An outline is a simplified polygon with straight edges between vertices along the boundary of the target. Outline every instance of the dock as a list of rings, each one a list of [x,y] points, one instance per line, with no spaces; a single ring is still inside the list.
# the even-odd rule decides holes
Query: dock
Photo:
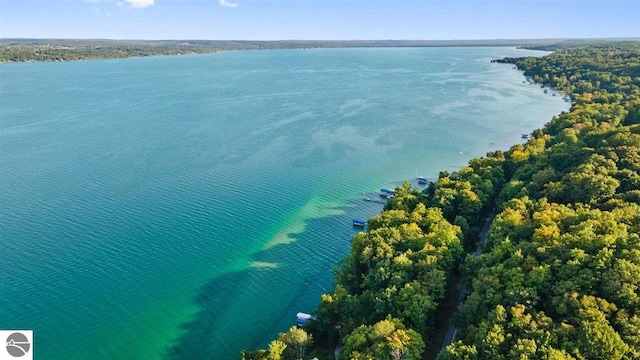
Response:
[[[371,193],[363,193],[363,200],[366,201],[378,203],[382,204],[386,204],[386,201],[377,196],[377,194]]]

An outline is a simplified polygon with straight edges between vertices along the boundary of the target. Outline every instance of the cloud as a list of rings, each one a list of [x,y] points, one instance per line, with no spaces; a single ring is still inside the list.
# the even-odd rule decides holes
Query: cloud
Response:
[[[124,0],[124,2],[128,4],[133,8],[145,8],[154,5],[155,1],[156,0]]]
[[[106,12],[102,10],[102,9],[97,6],[94,6],[94,9],[97,15],[102,16],[111,17],[112,15],[112,13],[107,11]]]
[[[227,7],[232,7],[234,8],[238,6],[240,4],[236,3],[233,3],[226,0],[219,0],[220,5]]]

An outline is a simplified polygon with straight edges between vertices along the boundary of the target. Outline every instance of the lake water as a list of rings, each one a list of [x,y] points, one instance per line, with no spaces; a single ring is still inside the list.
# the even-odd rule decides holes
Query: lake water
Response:
[[[331,269],[349,252],[351,238],[358,230],[351,226],[352,217],[366,218],[380,211],[382,205],[361,201],[362,193],[396,185],[418,176],[437,177],[439,170],[453,170],[492,149],[504,149],[570,106],[558,96],[545,95],[539,86],[524,84],[522,74],[510,65],[489,63],[490,58],[544,54],[512,48],[390,48],[225,52],[217,54],[55,63],[0,64],[0,329],[34,329],[36,359],[236,359],[241,349],[263,346],[294,323],[297,311],[311,312],[322,294],[332,289]]]

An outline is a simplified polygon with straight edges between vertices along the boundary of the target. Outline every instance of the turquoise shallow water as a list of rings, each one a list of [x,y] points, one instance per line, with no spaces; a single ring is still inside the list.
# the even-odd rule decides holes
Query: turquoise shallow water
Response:
[[[354,231],[349,221],[354,217],[366,218],[380,211],[381,205],[360,201],[361,193],[394,186],[417,175],[433,177],[442,169],[455,169],[474,156],[521,141],[520,134],[535,129],[569,106],[559,98],[544,94],[539,87],[522,84],[522,74],[508,65],[489,63],[492,58],[543,54],[510,48],[409,48],[401,49],[339,49],[233,52],[206,55],[56,63],[1,64],[0,70],[0,329],[34,328],[36,359],[235,359],[240,349],[260,347],[294,322],[296,311],[313,311],[322,293],[332,289],[331,268],[347,254]]]

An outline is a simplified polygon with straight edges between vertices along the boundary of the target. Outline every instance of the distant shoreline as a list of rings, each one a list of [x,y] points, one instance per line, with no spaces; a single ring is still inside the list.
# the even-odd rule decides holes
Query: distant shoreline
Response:
[[[18,61],[0,59],[0,65],[4,64],[21,63],[40,63],[63,62],[91,61],[98,60],[113,60],[137,58],[166,57],[193,55],[203,55],[237,51],[271,51],[294,50],[307,50],[330,49],[379,49],[386,48],[390,49],[395,48],[399,49],[416,48],[442,48],[447,47],[454,48],[495,47],[507,47],[511,48],[515,47],[519,49],[538,51],[551,51],[553,50],[535,49],[531,48],[507,45],[486,45],[482,46],[476,45],[461,46],[450,45],[446,46],[360,46],[338,47],[321,47],[287,48],[272,49],[268,48],[260,49],[231,49],[193,52],[169,53],[159,53],[139,55],[135,54],[122,56],[102,57],[87,57],[67,59],[39,59],[17,60]]]
[[[639,42],[640,38],[604,38],[602,39],[526,39],[466,40],[343,40],[338,41],[294,40],[266,41],[204,40],[112,40],[101,39],[89,40],[67,39],[0,39],[0,63],[29,62],[59,62],[137,57],[202,54],[215,53],[225,51],[250,50],[279,50],[337,48],[370,48],[465,47],[513,46],[524,49],[554,51],[586,44],[620,42]]]

